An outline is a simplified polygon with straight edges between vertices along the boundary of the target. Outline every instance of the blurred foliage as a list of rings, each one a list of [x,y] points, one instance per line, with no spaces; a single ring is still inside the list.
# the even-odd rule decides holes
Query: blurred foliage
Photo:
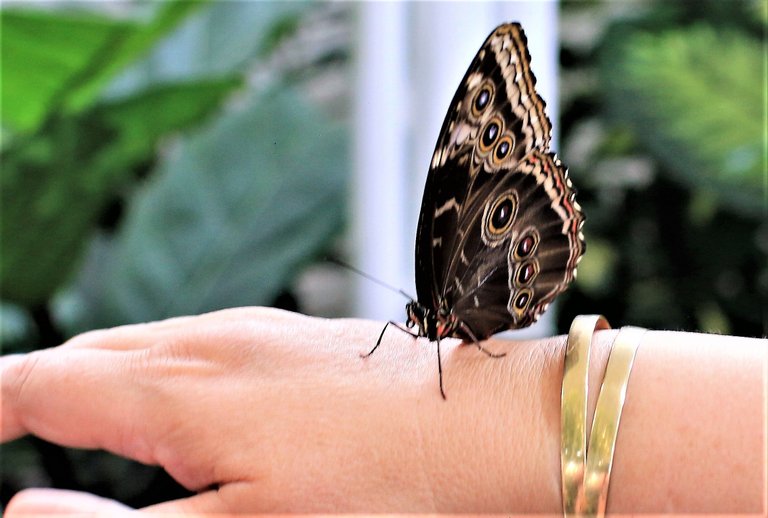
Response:
[[[202,120],[220,105],[222,98],[241,82],[234,76],[191,83],[179,83],[147,88],[126,98],[102,102],[97,93],[121,69],[116,66],[136,60],[199,3],[182,1],[161,4],[152,22],[143,24],[85,15],[79,17],[35,11],[2,10],[2,121],[4,132],[2,152],[0,241],[3,245],[0,268],[3,299],[29,307],[44,305],[71,275],[90,236],[109,202],[137,176],[135,171],[153,160],[159,138]]]
[[[613,27],[607,38],[616,44],[609,45],[605,58],[603,79],[608,93],[610,110],[618,119],[635,128],[637,140],[681,179],[681,183],[708,190],[731,210],[757,215],[762,211],[762,195],[764,143],[762,129],[765,121],[760,117],[764,89],[755,87],[763,81],[763,49],[760,41],[732,29],[717,30],[710,25],[701,24],[659,34],[635,31],[627,34],[622,26]]]
[[[589,246],[578,280],[562,315],[601,311],[614,322],[666,329],[698,330],[752,336],[768,335],[768,226],[766,208],[765,78],[764,73],[765,17],[760,2],[750,0],[671,2],[650,0],[620,5],[600,2],[563,4],[563,22],[588,18],[598,29],[590,41],[569,40],[565,30],[562,53],[564,84],[582,85],[563,94],[563,133],[565,149],[588,219],[585,229]]]
[[[106,327],[128,322],[142,322],[184,314],[196,314],[225,307],[269,304],[288,286],[297,272],[342,224],[346,178],[338,162],[338,152],[345,154],[346,138],[340,127],[330,126],[292,91],[285,89],[262,93],[245,109],[217,121],[190,138],[165,161],[156,174],[131,200],[124,223],[109,244],[98,241],[90,260],[82,270],[70,305],[77,311],[77,330]]]
[[[339,53],[314,41],[310,60],[293,59],[288,67],[275,57],[318,8],[299,2],[202,2],[180,1],[123,3],[113,10],[108,4],[84,3],[26,9],[4,6],[0,14],[2,41],[2,125],[0,189],[0,284],[0,334],[4,353],[54,346],[82,330],[236,306],[274,303],[290,287],[304,266],[323,253],[343,227],[347,172],[347,139],[343,125],[312,105],[304,91],[312,77],[315,64]],[[24,486],[47,486],[84,490],[140,506],[176,498],[188,493],[159,468],[144,466],[100,452],[68,450],[32,437],[2,445],[2,503]]]
[[[19,131],[33,131],[53,113],[72,114],[92,104],[106,84],[126,65],[136,60],[171,29],[202,3],[198,1],[176,0],[159,4],[159,10],[149,23],[117,21],[99,16],[82,14],[71,16],[64,13],[3,9],[1,38],[3,79],[2,83],[3,127]]]
[[[237,77],[218,80],[154,87],[126,99],[101,103],[78,115],[50,114],[46,123],[32,135],[15,137],[2,153],[3,172],[0,181],[2,212],[0,235],[3,245],[0,275],[5,300],[31,307],[45,303],[70,277],[103,213],[115,196],[137,179],[138,170],[153,160],[159,138],[177,129],[187,127],[204,118],[219,106],[223,97],[241,82]]]

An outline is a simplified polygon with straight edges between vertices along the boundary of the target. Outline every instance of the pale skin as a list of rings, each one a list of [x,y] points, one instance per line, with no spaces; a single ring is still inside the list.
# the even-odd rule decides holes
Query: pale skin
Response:
[[[286,512],[349,513],[560,513],[559,405],[565,337],[526,341],[491,339],[483,344],[488,350],[507,353],[504,358],[490,359],[476,348],[447,339],[442,344],[446,402],[439,395],[435,346],[390,328],[375,355],[361,360],[382,328],[381,322],[318,319],[267,308],[244,308],[87,333],[53,349],[0,359],[2,382],[2,442],[30,434],[70,447],[101,448],[145,463],[161,465],[184,486],[201,491],[196,496],[143,509],[147,513],[218,514]],[[656,331],[646,333],[635,361],[618,438],[607,512],[764,513],[766,493],[765,392],[768,352],[766,340]],[[63,511],[98,513],[111,517],[132,511],[118,503],[90,495],[31,488],[16,495],[6,511],[7,517]],[[596,394],[614,331],[596,333],[591,366],[591,394]]]

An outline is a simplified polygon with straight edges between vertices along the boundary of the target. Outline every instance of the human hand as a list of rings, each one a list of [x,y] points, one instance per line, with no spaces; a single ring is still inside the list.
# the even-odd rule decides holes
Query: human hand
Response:
[[[494,369],[516,365],[524,369],[533,349],[532,343],[518,342],[509,363],[489,359],[470,347],[457,347],[457,341],[443,341],[448,402],[444,402],[438,392],[434,346],[394,330],[386,332],[384,345],[364,361],[358,355],[369,350],[381,328],[381,323],[355,320],[323,320],[266,308],[243,308],[83,334],[56,348],[1,359],[3,405],[0,438],[5,442],[29,433],[66,446],[104,449],[145,463],[161,465],[181,484],[200,493],[189,498],[155,505],[146,511],[195,513],[387,511],[414,512],[498,510],[525,507],[527,493],[531,509],[558,509],[557,437],[543,422],[554,418],[534,409],[538,402],[509,401],[509,395],[488,391]],[[27,490],[14,497],[6,512],[9,517],[25,512],[47,513],[57,509],[110,514],[130,509],[91,495],[51,490]],[[511,372],[510,394],[537,380],[525,372]],[[528,469],[526,482],[510,486],[510,474],[503,471],[506,464]],[[516,444],[515,437],[538,436],[537,445]],[[531,500],[531,487],[543,485],[546,489]],[[515,423],[515,431],[500,428],[498,423]]]

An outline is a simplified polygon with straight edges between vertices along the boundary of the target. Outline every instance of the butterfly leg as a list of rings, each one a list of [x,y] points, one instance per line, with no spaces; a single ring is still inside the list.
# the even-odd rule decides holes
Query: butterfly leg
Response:
[[[388,326],[392,325],[404,332],[414,337],[414,338],[418,338],[418,335],[412,332],[398,323],[393,321],[388,321],[385,325],[381,332],[375,345],[369,352],[364,354],[360,354],[361,358],[366,358],[373,354],[374,351],[380,346],[385,332]]]
[[[440,339],[441,338],[437,337],[437,350],[438,362],[439,384],[440,392],[443,399],[445,400],[447,399],[444,391],[443,380],[442,364],[441,360]]]
[[[494,353],[482,347],[481,343],[476,341],[472,343],[482,352],[488,356],[492,358],[502,358],[506,356],[506,352],[502,353]]]
[[[474,334],[468,326],[462,322],[461,325],[462,328],[468,335],[472,340],[473,345],[474,345],[482,352],[488,356],[492,358],[501,358],[506,356],[506,352],[502,353],[494,353],[484,348],[481,343]]]

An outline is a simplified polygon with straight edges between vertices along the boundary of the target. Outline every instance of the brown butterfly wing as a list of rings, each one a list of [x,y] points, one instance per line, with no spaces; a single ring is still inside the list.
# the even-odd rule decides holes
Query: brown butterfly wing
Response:
[[[533,150],[514,169],[498,171],[499,180],[486,198],[483,208],[476,208],[464,238],[456,243],[455,258],[448,268],[448,278],[453,279],[453,285],[446,286],[442,295],[454,312],[472,331],[475,337],[485,338],[501,330],[529,326],[544,312],[552,301],[574,278],[577,266],[585,247],[581,233],[583,218],[566,170],[554,155]]]
[[[544,102],[536,93],[524,34],[519,24],[507,24],[499,27],[488,37],[470,66],[455,95],[443,125],[433,157],[424,193],[416,243],[416,280],[419,303],[436,311],[440,307],[448,307],[480,339],[503,329],[523,327],[535,320],[548,304],[572,279],[584,246],[580,231],[583,220],[565,169],[555,157],[548,153],[551,125],[544,112]],[[525,257],[515,255],[513,248],[529,244],[528,236],[537,241]],[[458,337],[469,338],[464,332],[457,332]],[[504,223],[502,231],[492,225]],[[525,282],[515,284],[515,275]]]

